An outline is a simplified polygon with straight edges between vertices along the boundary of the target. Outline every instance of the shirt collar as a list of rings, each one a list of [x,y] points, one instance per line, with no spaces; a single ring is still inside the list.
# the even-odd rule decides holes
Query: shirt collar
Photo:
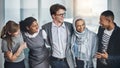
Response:
[[[38,32],[37,32],[32,35],[27,32],[25,32],[25,35],[30,38],[35,38],[39,33],[39,29]]]
[[[53,21],[52,23],[52,27],[58,27]],[[65,23],[63,21],[63,23],[60,27],[66,28],[65,27]]]

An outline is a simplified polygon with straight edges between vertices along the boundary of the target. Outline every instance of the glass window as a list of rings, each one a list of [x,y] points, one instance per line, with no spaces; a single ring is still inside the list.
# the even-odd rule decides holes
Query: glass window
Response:
[[[96,1],[98,0],[75,0],[74,5],[74,16],[78,16],[78,15],[86,19],[85,20],[85,21],[88,28],[93,31],[97,33],[97,31],[99,24],[99,17],[102,11],[103,12],[105,10],[107,10],[107,0],[102,0]]]
[[[5,22],[7,22],[9,20],[13,20],[17,22],[20,20],[20,0],[5,0]]]
[[[38,0],[5,0],[5,22],[9,20],[13,20],[17,22],[20,22],[18,21],[22,20],[27,17],[31,16],[36,18],[37,20],[38,18]]]
[[[29,16],[33,16],[34,17],[39,21],[40,25],[40,26],[48,22],[52,21],[51,15],[50,14],[49,9],[52,4],[57,3],[61,4],[65,6],[67,10],[66,12],[65,21],[71,22],[71,24],[74,17],[75,16],[83,16],[81,17],[85,18],[86,23],[88,28],[93,31],[96,32],[97,32],[97,31],[99,24],[99,17],[100,13],[107,9],[108,4],[107,3],[108,0],[99,0],[101,1],[93,0],[5,0],[5,22],[11,19],[16,21],[17,22],[18,22]]]

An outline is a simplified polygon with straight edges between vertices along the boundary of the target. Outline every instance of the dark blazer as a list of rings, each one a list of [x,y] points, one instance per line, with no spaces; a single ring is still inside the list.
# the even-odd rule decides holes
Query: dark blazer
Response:
[[[107,61],[107,65],[100,64],[102,63],[98,60],[97,64],[97,68],[120,68],[120,29],[115,23],[115,27],[113,32],[110,38],[108,45],[107,51],[108,55],[108,59],[105,61]],[[99,40],[98,43],[99,41],[98,52],[101,52],[102,46],[103,46],[101,42],[102,40],[102,36],[104,32],[105,29],[100,26],[98,32],[98,36]]]
[[[72,54],[71,51],[70,46],[71,48],[70,44],[73,31],[73,28],[71,23],[65,22],[64,23],[66,27],[67,35],[67,39],[66,50],[65,54],[67,55],[65,55],[67,60],[70,67],[70,68],[74,68],[73,65],[74,67],[71,55]],[[51,47],[52,47],[53,43],[52,36],[52,30],[51,32],[52,28],[52,22],[50,22],[42,26],[42,29],[46,31],[47,35],[48,41]],[[52,50],[51,49],[51,51],[52,51]]]

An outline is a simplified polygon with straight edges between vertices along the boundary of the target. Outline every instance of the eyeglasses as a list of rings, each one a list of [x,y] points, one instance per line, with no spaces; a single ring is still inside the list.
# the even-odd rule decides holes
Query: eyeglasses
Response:
[[[54,14],[57,16],[65,16],[66,13],[61,13],[63,14]]]

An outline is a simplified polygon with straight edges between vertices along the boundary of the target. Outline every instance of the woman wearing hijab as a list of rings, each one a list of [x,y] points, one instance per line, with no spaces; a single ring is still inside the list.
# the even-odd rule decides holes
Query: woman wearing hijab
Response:
[[[85,21],[80,17],[75,17],[73,21],[73,24],[74,32],[72,36],[71,43],[71,48],[73,55],[74,62],[76,66],[76,68],[96,68],[96,58],[94,56],[97,50],[97,35],[93,32],[89,30],[88,29],[85,24]]]

